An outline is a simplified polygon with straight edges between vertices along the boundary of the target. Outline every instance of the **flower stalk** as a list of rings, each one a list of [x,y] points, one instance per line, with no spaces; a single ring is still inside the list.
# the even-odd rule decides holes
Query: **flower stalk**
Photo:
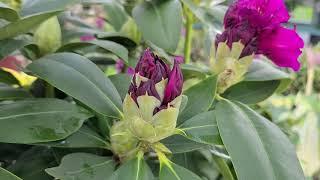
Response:
[[[191,58],[192,42],[193,30],[193,26],[194,18],[192,12],[185,6],[184,5],[184,10],[186,18],[186,23],[185,27],[186,31],[185,40],[184,49],[185,63],[188,64],[191,62]]]

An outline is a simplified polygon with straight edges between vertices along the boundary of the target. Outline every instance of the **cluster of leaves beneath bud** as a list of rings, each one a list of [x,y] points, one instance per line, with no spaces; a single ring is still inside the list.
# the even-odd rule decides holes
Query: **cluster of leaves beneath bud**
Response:
[[[116,123],[111,129],[111,143],[114,152],[123,158],[129,157],[139,151],[149,147],[160,146],[158,142],[163,139],[174,134],[177,119],[181,102],[181,95],[183,83],[183,76],[179,64],[176,60],[172,69],[162,60],[147,49],[140,59],[135,69],[135,73],[132,80],[128,93],[125,98],[123,103],[124,119]]]
[[[241,57],[242,51],[243,53],[244,46],[242,43],[238,42],[233,43],[231,48],[224,42],[220,42],[222,43],[219,43],[214,55],[211,57],[215,58],[210,62],[212,62],[211,66],[214,73],[219,75],[218,82],[218,93],[222,93],[231,86],[236,84],[243,80],[244,76],[247,71],[253,60],[253,55],[245,56],[246,57]]]

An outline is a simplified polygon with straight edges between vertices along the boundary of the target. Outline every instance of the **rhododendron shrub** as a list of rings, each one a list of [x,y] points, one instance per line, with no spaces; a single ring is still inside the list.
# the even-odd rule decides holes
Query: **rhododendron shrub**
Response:
[[[303,180],[304,175],[293,146],[284,132],[275,124],[254,110],[255,105],[265,100],[275,93],[284,91],[291,80],[290,76],[280,68],[300,69],[299,59],[304,44],[296,29],[285,28],[290,16],[282,0],[237,0],[228,7],[223,21],[207,11],[211,8],[220,8],[224,5],[206,2],[188,0],[116,1],[76,1],[72,0],[56,1],[47,0],[33,1],[26,0],[0,4],[0,180],[110,180],[219,180]],[[204,33],[208,35],[206,46],[208,57],[198,58],[191,53],[196,50],[196,43],[191,40],[199,38],[193,31],[196,24],[200,24]],[[220,30],[216,26],[220,21],[223,25]]]

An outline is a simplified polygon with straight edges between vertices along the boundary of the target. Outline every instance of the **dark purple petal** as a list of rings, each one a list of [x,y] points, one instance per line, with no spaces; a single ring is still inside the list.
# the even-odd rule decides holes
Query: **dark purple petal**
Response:
[[[182,72],[180,68],[179,64],[177,60],[176,59],[172,70],[170,73],[169,80],[167,85],[165,89],[164,98],[162,105],[166,105],[167,104],[174,100],[176,97],[180,96],[182,92],[183,82],[183,77]]]
[[[180,64],[184,63],[184,57],[182,56],[175,56],[175,60]]]
[[[146,49],[144,53],[141,57],[135,69],[135,72],[140,74],[140,75],[149,79],[152,79],[156,83],[160,82],[162,79],[166,79],[168,76],[170,71],[168,65],[165,64],[163,60],[162,60],[157,56],[153,54],[150,50],[151,49]]]
[[[134,68],[130,67],[128,67],[127,72],[127,74],[132,76],[136,73],[135,72]]]
[[[156,90],[154,81],[153,80],[149,80],[146,82],[141,82],[139,87],[137,87],[133,84],[130,85],[129,89],[129,93],[134,101],[138,104],[137,102],[137,98],[140,96],[146,95],[153,96],[160,100],[160,97]]]
[[[295,30],[293,30],[281,27],[279,27],[272,30],[266,31],[259,36],[258,41],[258,52],[265,55],[277,65],[281,67],[287,67],[291,68],[296,71],[298,71],[300,67],[300,62],[299,64],[298,58],[302,53],[301,49],[304,47],[304,43]]]

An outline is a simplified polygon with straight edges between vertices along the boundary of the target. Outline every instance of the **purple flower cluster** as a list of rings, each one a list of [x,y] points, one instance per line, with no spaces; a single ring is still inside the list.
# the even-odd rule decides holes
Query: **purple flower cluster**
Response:
[[[282,26],[282,23],[287,23],[290,17],[283,1],[284,0],[238,0],[230,6],[225,16],[224,25],[225,30],[222,34],[218,34],[216,38],[216,46],[221,42],[227,42],[228,46],[231,47],[233,42],[237,42],[240,41],[245,47],[241,55],[243,57],[253,54],[263,54],[271,60],[277,65],[281,67],[289,67],[296,71],[300,69],[300,65],[298,58],[302,53],[301,48],[304,48],[304,43],[295,30],[289,29]]]
[[[135,69],[135,73],[131,84],[129,88],[129,93],[134,101],[138,104],[137,101],[137,97],[148,94],[149,96],[153,96],[162,102],[160,107],[155,109],[154,114],[158,112],[163,109],[167,108],[169,103],[173,101],[176,97],[180,96],[182,92],[183,80],[182,72],[181,71],[178,60],[175,60],[174,66],[170,71],[170,66],[157,56],[148,49],[145,50],[138,63]],[[159,93],[156,88],[156,84],[166,79],[169,79],[164,90],[164,96],[165,97],[161,98]],[[142,79],[142,81],[138,83],[138,78]]]

